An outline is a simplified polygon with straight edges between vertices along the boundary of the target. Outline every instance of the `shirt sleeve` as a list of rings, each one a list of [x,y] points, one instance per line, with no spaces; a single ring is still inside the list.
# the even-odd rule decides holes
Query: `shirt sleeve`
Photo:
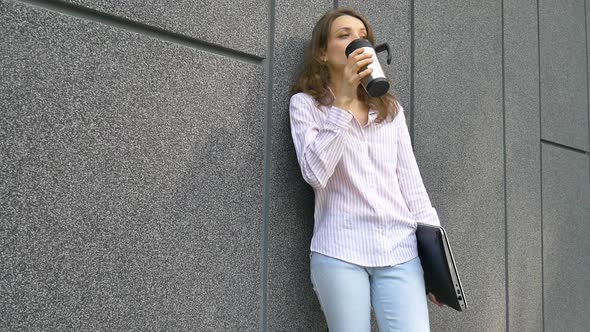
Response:
[[[324,188],[343,154],[345,146],[344,140],[346,131],[350,128],[353,117],[352,113],[334,106],[327,108],[327,117],[323,123],[317,123],[312,112],[317,112],[313,103],[313,99],[302,93],[291,96],[289,109],[291,132],[298,160],[304,180],[314,188]]]
[[[415,221],[440,226],[440,221],[435,208],[432,206],[421,176],[413,150],[403,108],[398,103],[399,111],[397,122],[398,142],[398,159],[396,169],[399,184],[402,195],[410,211],[413,214]]]

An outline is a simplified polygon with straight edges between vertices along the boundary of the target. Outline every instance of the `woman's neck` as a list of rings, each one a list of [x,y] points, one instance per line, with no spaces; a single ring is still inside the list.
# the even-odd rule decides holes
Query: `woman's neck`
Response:
[[[329,83],[328,82],[328,87],[332,93],[333,95],[334,100],[339,93],[340,89],[340,83],[342,79],[342,74],[340,73],[331,72],[330,75],[331,79]],[[354,100],[352,101],[355,103],[359,101],[358,97],[355,96]]]

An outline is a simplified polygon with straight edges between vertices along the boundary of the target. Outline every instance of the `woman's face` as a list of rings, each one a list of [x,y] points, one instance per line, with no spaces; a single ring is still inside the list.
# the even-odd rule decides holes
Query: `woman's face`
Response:
[[[347,62],[347,58],[345,52],[346,47],[354,40],[360,38],[366,38],[367,34],[366,28],[361,20],[355,17],[347,15],[343,15],[335,19],[332,23],[331,30],[328,36],[327,47],[326,51],[322,55],[322,60],[327,62],[330,67],[335,70],[342,70]]]

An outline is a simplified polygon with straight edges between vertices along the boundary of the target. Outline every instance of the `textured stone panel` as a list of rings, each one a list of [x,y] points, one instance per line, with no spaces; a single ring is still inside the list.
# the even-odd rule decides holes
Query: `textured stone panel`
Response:
[[[211,1],[203,0],[193,1],[189,0],[171,1],[143,0],[120,1],[116,0],[103,0],[99,1],[87,0],[64,0],[69,2],[109,14],[122,17],[191,37],[203,40],[207,42],[259,56],[265,56],[268,37],[268,1],[264,0],[234,1]]]
[[[508,326],[510,331],[541,331],[543,322],[542,309],[542,266],[540,152],[540,131],[537,21],[536,2],[522,1],[504,2],[505,119],[506,184],[507,235],[508,255]]]
[[[376,37],[376,44],[387,42],[391,48],[392,58],[391,64],[387,66],[386,57],[386,52],[378,53],[379,61],[391,85],[390,91],[397,97],[404,108],[409,113],[411,113],[410,106],[410,81],[411,75],[410,60],[410,14],[409,1],[382,1],[342,0],[338,2],[339,7],[348,7],[358,12],[366,18],[373,29]],[[409,124],[411,115],[407,114],[407,120]]]
[[[501,331],[505,329],[505,229],[502,98],[502,10],[500,2],[475,3],[454,0],[442,2],[415,1],[415,126],[414,131],[417,160],[433,205],[437,210],[442,224],[448,231],[469,306],[468,313],[459,313],[451,309],[430,306],[433,331]]]
[[[539,5],[540,62],[541,96],[542,138],[548,140],[587,151],[589,147],[588,118],[588,98],[587,75],[586,67],[587,63],[585,25],[585,11],[584,0],[570,0],[566,1],[540,0]]]
[[[543,143],[542,150],[542,171],[543,241],[543,273],[544,295],[544,326],[546,331],[586,331],[590,325],[590,287],[590,239],[590,168],[588,155]]]
[[[260,236],[262,209],[262,188],[264,77],[262,66],[243,63],[133,33],[4,0],[0,4],[0,65],[3,73],[0,82],[0,145],[0,272],[0,330],[231,330],[250,331],[259,329],[260,297]]]
[[[325,320],[309,278],[309,248],[312,234],[314,197],[312,189],[304,182],[298,164],[290,132],[288,107],[290,97],[289,90],[303,61],[304,48],[310,40],[313,26],[323,13],[333,7],[333,1],[300,2],[296,1],[277,1],[276,8],[273,71],[271,149],[270,191],[270,205],[268,231],[269,240],[268,257],[268,331],[326,331]]]

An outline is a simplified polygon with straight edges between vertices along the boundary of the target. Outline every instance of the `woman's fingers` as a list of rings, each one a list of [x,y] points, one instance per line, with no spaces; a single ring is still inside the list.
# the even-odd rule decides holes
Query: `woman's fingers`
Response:
[[[370,52],[365,52],[364,48],[360,48],[361,52],[357,53],[359,54],[352,55],[355,53],[350,54],[349,58],[351,58],[358,61],[359,60],[366,58],[372,57],[372,53]]]
[[[351,79],[355,82],[359,81],[363,78],[372,73],[372,68],[367,68],[366,66],[373,62],[372,55],[371,57],[369,53],[369,57],[358,61],[354,63],[353,64],[352,71],[353,71]],[[364,70],[362,69],[365,68]]]
[[[362,60],[355,63],[355,67],[358,69],[356,70],[360,69],[373,62],[372,56],[371,58],[365,59]]]
[[[357,74],[358,78],[358,80],[360,80],[367,76],[371,74],[373,70],[372,68],[368,68],[362,71]]]
[[[349,80],[350,84],[354,85],[355,86],[359,84],[361,80],[372,72],[372,68],[368,68],[362,71],[357,74],[354,74]]]
[[[354,51],[349,54],[349,57],[353,57],[358,55],[364,52],[364,48],[362,47],[357,48],[355,51]]]
[[[358,62],[369,58],[373,58],[371,52],[365,52],[363,48],[359,48],[349,55],[348,60],[349,65],[353,65]],[[359,51],[359,53],[355,52]]]
[[[357,87],[362,79],[372,73],[372,69],[366,67],[373,62],[372,53],[363,49],[365,48],[359,48],[351,53],[348,58],[348,61],[344,70],[344,75],[343,79],[347,83],[341,87],[341,94],[354,98],[357,92]]]
[[[433,296],[435,295],[429,292],[428,295],[429,299],[434,303],[438,305],[440,307],[444,306],[443,305],[441,302],[437,301],[435,296]]]
[[[355,58],[351,59],[352,65],[357,67],[358,68],[364,67],[363,66],[373,62],[372,56],[368,51],[366,54],[362,54]]]
[[[435,296],[431,293],[429,293],[428,296],[431,301],[432,302],[438,305],[439,305],[436,300]]]

